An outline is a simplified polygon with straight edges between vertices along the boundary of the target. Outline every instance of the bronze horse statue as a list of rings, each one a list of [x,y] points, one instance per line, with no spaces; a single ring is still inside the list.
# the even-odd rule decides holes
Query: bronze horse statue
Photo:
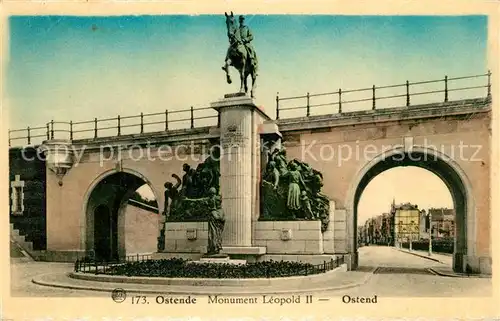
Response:
[[[227,83],[232,83],[231,77],[229,73],[229,66],[232,66],[237,69],[240,75],[240,92],[244,92],[248,95],[248,85],[247,80],[248,76],[252,76],[252,88],[250,92],[251,97],[254,98],[256,86],[257,70],[257,65],[256,56],[252,57],[246,45],[249,42],[245,42],[235,20],[233,12],[230,15],[225,13],[226,20],[227,34],[229,41],[229,48],[226,57],[225,64],[222,68],[226,73]],[[244,19],[241,15],[240,17],[240,22]]]

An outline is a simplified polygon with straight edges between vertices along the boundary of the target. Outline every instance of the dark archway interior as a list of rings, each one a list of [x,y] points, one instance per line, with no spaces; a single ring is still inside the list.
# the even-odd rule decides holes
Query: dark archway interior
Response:
[[[93,251],[96,259],[109,260],[113,260],[119,258],[119,245],[118,238],[120,233],[118,223],[118,218],[120,209],[125,201],[129,199],[135,191],[146,183],[142,178],[129,173],[119,172],[106,177],[96,185],[89,197],[87,208],[87,239],[92,239],[94,242],[87,242],[87,250]]]
[[[117,222],[116,215],[112,215],[108,206],[101,204],[94,209],[94,246],[95,254],[97,259],[117,259]]]
[[[455,271],[463,271],[463,256],[467,254],[467,236],[466,225],[467,213],[466,193],[464,185],[459,176],[452,167],[443,160],[432,155],[419,152],[411,152],[397,154],[386,158],[375,165],[367,172],[360,182],[356,190],[354,200],[354,227],[357,227],[358,204],[364,190],[372,179],[381,173],[392,168],[403,166],[414,166],[426,169],[440,177],[449,190],[453,200],[456,218],[456,228],[453,267]],[[357,242],[357,233],[353,233],[354,239],[354,248],[356,248]]]

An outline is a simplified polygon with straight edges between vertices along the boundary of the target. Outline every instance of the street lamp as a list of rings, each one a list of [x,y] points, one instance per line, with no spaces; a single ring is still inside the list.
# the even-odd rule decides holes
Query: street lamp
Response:
[[[412,239],[413,237],[412,230],[410,227],[410,232],[409,237],[410,235],[409,246],[409,251],[412,251]]]
[[[415,222],[412,220],[409,227],[409,251],[412,251],[413,232],[413,230],[415,226]]]
[[[429,217],[429,243],[428,252],[428,256],[431,256],[432,254],[432,214],[430,210],[428,215]]]

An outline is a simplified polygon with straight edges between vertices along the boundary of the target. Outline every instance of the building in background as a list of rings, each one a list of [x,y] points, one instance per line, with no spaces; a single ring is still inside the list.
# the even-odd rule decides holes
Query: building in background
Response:
[[[432,218],[432,223],[426,223],[427,231],[432,233],[433,239],[450,238],[455,238],[455,213],[454,209],[442,208],[429,208],[428,213]],[[430,226],[433,228],[429,231]],[[427,216],[427,221],[428,221],[429,216]]]
[[[421,237],[420,222],[421,216],[421,212],[418,208],[418,206],[410,203],[405,203],[396,205],[394,199],[391,208],[391,213],[394,218],[394,240],[396,245],[399,246],[400,243],[411,241],[418,241]]]
[[[390,246],[394,245],[394,240],[393,236],[394,232],[394,221],[392,213],[383,213],[383,214],[375,216],[365,221],[364,225],[358,227],[358,244],[359,246],[371,244],[384,245]]]
[[[454,209],[442,208],[431,208],[427,210],[419,210],[418,205],[412,204],[408,202],[396,205],[394,199],[391,205],[390,212],[374,216],[365,221],[363,225],[357,227],[358,247],[373,244],[379,245],[398,246],[402,243],[409,242],[411,237],[412,242],[423,241],[428,241],[432,225],[432,236],[433,240],[437,240],[446,241],[454,238],[455,234],[455,213]],[[428,222],[431,215],[433,222]]]

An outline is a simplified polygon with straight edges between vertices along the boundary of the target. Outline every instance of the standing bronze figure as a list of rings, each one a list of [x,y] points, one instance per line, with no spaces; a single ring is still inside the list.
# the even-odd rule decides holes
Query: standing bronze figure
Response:
[[[176,179],[177,182],[174,186],[174,184],[170,182],[166,182],[164,185],[165,189],[164,194],[164,202],[165,200],[163,215],[168,216],[168,215],[175,207],[177,202],[178,202],[180,194],[179,188],[181,184],[181,180],[176,174],[172,174],[172,177]],[[169,199],[171,200],[169,205]]]
[[[232,82],[229,72],[229,66],[233,66],[239,71],[241,84],[240,85],[240,92],[244,92],[248,94],[248,87],[247,80],[248,76],[252,76],[252,82],[251,97],[253,98],[255,94],[258,63],[256,54],[251,42],[253,40],[253,36],[249,28],[244,23],[244,16],[239,16],[239,28],[236,24],[233,13],[233,12],[229,15],[225,12],[227,32],[229,40],[229,47],[226,54],[225,63],[222,68],[226,73],[227,82],[232,84]]]
[[[222,234],[225,222],[225,218],[224,213],[221,207],[221,198],[216,193],[216,189],[212,186],[209,191],[209,204],[210,212],[208,216],[208,248],[207,254],[209,255],[218,254],[222,248]]]

